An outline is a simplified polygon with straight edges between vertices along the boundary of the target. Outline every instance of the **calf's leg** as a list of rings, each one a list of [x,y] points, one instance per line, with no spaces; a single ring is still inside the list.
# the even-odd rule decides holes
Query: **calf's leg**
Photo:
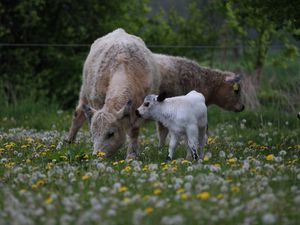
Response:
[[[189,127],[187,130],[187,139],[189,151],[190,151],[193,159],[197,161],[199,158],[198,154],[197,149],[199,145],[198,138],[198,131],[197,127],[193,126],[194,127]]]
[[[158,135],[159,143],[159,147],[162,147],[165,143],[166,138],[168,134],[168,129],[165,127],[164,127],[162,123],[158,122],[156,124],[156,128]]]
[[[173,157],[174,150],[176,147],[178,139],[177,135],[173,133],[170,133],[170,141],[168,150],[168,154],[166,160],[167,161],[171,161]]]

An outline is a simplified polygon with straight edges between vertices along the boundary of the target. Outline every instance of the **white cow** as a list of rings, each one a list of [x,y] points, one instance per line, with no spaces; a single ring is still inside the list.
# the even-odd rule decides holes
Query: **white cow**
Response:
[[[164,94],[158,95],[150,95],[146,96],[142,105],[136,110],[136,114],[146,119],[153,119],[160,122],[169,130],[170,138],[169,148],[167,157],[167,161],[172,160],[173,154],[180,136],[184,135],[186,139],[188,147],[187,158],[190,159],[198,160],[200,154],[200,158],[203,158],[204,154],[204,146],[206,142],[207,116],[207,109],[204,96],[200,93],[194,90],[183,96],[179,96],[170,98],[166,98]],[[199,148],[199,154],[198,153]]]

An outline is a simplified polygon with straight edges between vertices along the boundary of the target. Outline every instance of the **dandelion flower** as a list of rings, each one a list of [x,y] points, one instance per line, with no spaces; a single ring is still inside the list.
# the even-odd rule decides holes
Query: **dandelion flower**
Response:
[[[199,199],[203,200],[207,200],[210,196],[209,192],[205,192],[207,191],[198,193],[196,197]]]
[[[153,208],[152,207],[148,207],[144,209],[144,212],[147,214],[151,214],[153,212]]]
[[[266,156],[266,160],[268,161],[272,161],[274,159],[274,155],[272,154],[270,154]]]

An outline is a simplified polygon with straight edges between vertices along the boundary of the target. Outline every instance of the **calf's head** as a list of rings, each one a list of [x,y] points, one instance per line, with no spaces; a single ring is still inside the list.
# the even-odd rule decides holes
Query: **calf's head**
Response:
[[[239,112],[243,111],[245,107],[243,103],[242,104],[241,91],[242,91],[241,84],[241,79],[240,75],[236,75],[232,74],[232,75],[226,77],[220,86],[215,90],[214,97],[213,97],[216,104],[225,109],[231,111]]]
[[[130,116],[131,104],[131,100],[127,104],[118,111],[109,111],[103,107],[101,110],[96,110],[87,105],[84,105],[83,108],[85,115],[89,121],[90,128],[90,132],[93,144],[93,154],[97,154],[97,153],[101,152],[105,153],[105,156],[108,157],[116,153],[119,148],[125,143],[126,137],[126,128],[124,119]]]
[[[166,97],[166,93],[163,93],[159,95],[150,95],[146,96],[143,103],[136,111],[136,115],[139,117],[141,117],[147,119],[153,119],[156,114],[160,112],[157,112],[157,106],[162,102],[163,102]]]

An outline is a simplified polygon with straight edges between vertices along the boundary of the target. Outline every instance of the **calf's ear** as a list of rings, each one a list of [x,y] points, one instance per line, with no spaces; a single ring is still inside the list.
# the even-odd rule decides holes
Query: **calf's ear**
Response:
[[[116,117],[119,119],[121,119],[127,116],[130,116],[131,108],[132,104],[132,100],[130,100],[116,113]]]
[[[168,93],[164,92],[160,94],[159,94],[157,98],[157,101],[160,102],[164,101],[166,99],[167,95],[167,94]]]
[[[83,106],[82,104],[82,108],[87,119],[88,119],[89,123],[91,122],[91,119],[94,114],[94,113],[97,111],[88,105],[84,104]]]

